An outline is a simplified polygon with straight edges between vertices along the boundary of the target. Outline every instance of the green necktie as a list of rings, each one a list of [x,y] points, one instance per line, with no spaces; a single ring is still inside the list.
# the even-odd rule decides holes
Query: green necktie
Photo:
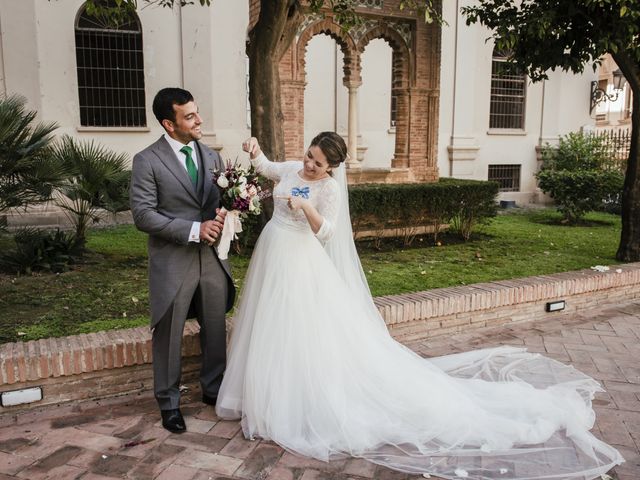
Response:
[[[198,177],[198,172],[194,161],[192,157],[192,148],[188,146],[184,146],[179,150],[187,156],[185,161],[188,174],[194,187],[198,186],[197,185]]]

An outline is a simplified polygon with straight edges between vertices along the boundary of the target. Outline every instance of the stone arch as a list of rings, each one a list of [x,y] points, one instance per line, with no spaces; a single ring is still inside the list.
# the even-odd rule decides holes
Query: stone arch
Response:
[[[359,57],[363,54],[368,44],[375,39],[382,39],[388,43],[392,49],[392,95],[395,99],[398,113],[395,128],[395,137],[394,156],[391,163],[393,168],[409,168],[410,138],[410,106],[411,100],[410,87],[416,84],[413,80],[414,74],[413,59],[410,48],[405,39],[394,29],[387,24],[382,23],[363,34],[357,45]]]
[[[361,53],[371,40],[382,37],[392,48],[392,94],[395,98],[397,115],[395,148],[391,168],[387,173],[382,174],[375,170],[360,170],[357,163],[349,166],[349,182],[380,182],[395,183],[417,181],[434,181],[438,179],[437,157],[440,84],[441,26],[436,24],[427,24],[414,12],[397,10],[400,0],[376,1],[375,5],[358,6],[364,18],[363,24],[345,33],[335,22],[330,8],[324,8],[318,14],[307,11],[296,35],[279,63],[286,158],[301,158],[304,147],[304,122],[305,56],[310,38],[321,33],[328,35],[338,43],[343,53],[343,83],[349,94],[349,131],[347,136],[352,159],[357,157],[357,143],[358,121],[351,119],[352,112],[357,110],[357,93],[361,83]],[[251,18],[256,18],[259,0],[251,0]]]
[[[296,47],[297,51],[297,56],[296,69],[294,74],[296,79],[301,81],[305,81],[305,56],[307,47],[309,42],[315,35],[324,34],[334,39],[340,47],[344,57],[343,71],[344,75],[343,82],[361,82],[359,58],[355,43],[349,35],[342,31],[341,27],[335,23],[331,17],[327,16],[326,18],[312,24],[302,32],[298,39]]]
[[[324,34],[334,39],[339,46],[344,56],[343,70],[344,74],[343,83],[361,82],[359,63],[359,56],[353,39],[336,24],[331,16],[328,15],[313,22],[313,17],[309,18],[311,23],[299,33],[286,55],[280,63],[282,98],[287,100],[282,102],[285,126],[285,148],[288,159],[301,159],[304,151],[304,95],[306,79],[305,66],[305,56],[308,44],[315,35]]]
[[[362,55],[368,44],[375,39],[383,39],[389,44],[393,52],[393,61],[392,65],[393,71],[393,87],[408,87],[414,83],[412,80],[414,71],[413,62],[413,58],[405,40],[397,31],[386,24],[381,24],[366,32],[359,41],[357,45],[358,57]]]

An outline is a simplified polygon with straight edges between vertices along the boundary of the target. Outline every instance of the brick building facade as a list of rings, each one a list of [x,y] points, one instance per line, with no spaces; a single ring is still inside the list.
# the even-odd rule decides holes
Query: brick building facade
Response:
[[[370,0],[356,9],[363,19],[361,24],[346,32],[336,23],[332,10],[326,9],[317,14],[307,12],[291,45],[280,62],[280,73],[286,154],[287,158],[300,158],[304,148],[304,94],[306,81],[305,56],[308,43],[315,35],[326,34],[335,40],[343,55],[343,84],[349,92],[349,129],[347,137],[351,159],[348,163],[350,182],[376,181],[381,182],[434,181],[438,178],[437,154],[440,70],[440,25],[425,23],[419,14],[399,8],[400,0]],[[382,173],[362,171],[358,158],[356,141],[357,131],[357,91],[362,84],[361,69],[361,57],[369,43],[376,38],[384,39],[392,48],[392,95],[396,98],[397,120],[395,128],[395,147],[390,171]],[[254,25],[259,15],[259,0],[252,0],[250,6],[250,25]]]

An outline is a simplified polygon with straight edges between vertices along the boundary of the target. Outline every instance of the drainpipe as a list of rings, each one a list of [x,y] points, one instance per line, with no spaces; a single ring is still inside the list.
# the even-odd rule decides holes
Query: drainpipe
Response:
[[[180,66],[180,80],[181,84],[180,85],[183,89],[185,85],[184,57],[184,47],[183,28],[182,7],[179,3],[178,8],[178,23],[180,51],[180,60],[179,58]]]
[[[454,30],[455,34],[454,45],[454,59],[453,82],[452,81],[453,88],[452,111],[451,133],[450,142],[453,146],[455,135],[456,109],[457,85],[457,69],[458,47],[458,19],[460,7],[459,6],[459,0],[456,0],[455,21],[455,26]],[[449,160],[449,177],[451,177],[453,173],[453,161]]]

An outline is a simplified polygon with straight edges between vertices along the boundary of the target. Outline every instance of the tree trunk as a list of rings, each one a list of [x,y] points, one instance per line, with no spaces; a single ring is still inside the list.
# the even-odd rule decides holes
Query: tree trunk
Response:
[[[621,214],[622,228],[620,243],[616,256],[618,260],[627,262],[640,261],[640,177],[638,169],[640,162],[640,65],[633,60],[633,56],[626,52],[612,56],[624,74],[633,92],[632,128],[630,150],[627,165],[622,196],[622,210]]]
[[[262,149],[271,160],[280,161],[285,160],[284,129],[283,131],[284,119],[281,106],[281,93],[279,71],[279,63],[292,41],[302,19],[299,0],[262,0],[258,21],[250,33],[247,48],[249,59],[249,96],[251,107],[251,134],[258,139]]]

